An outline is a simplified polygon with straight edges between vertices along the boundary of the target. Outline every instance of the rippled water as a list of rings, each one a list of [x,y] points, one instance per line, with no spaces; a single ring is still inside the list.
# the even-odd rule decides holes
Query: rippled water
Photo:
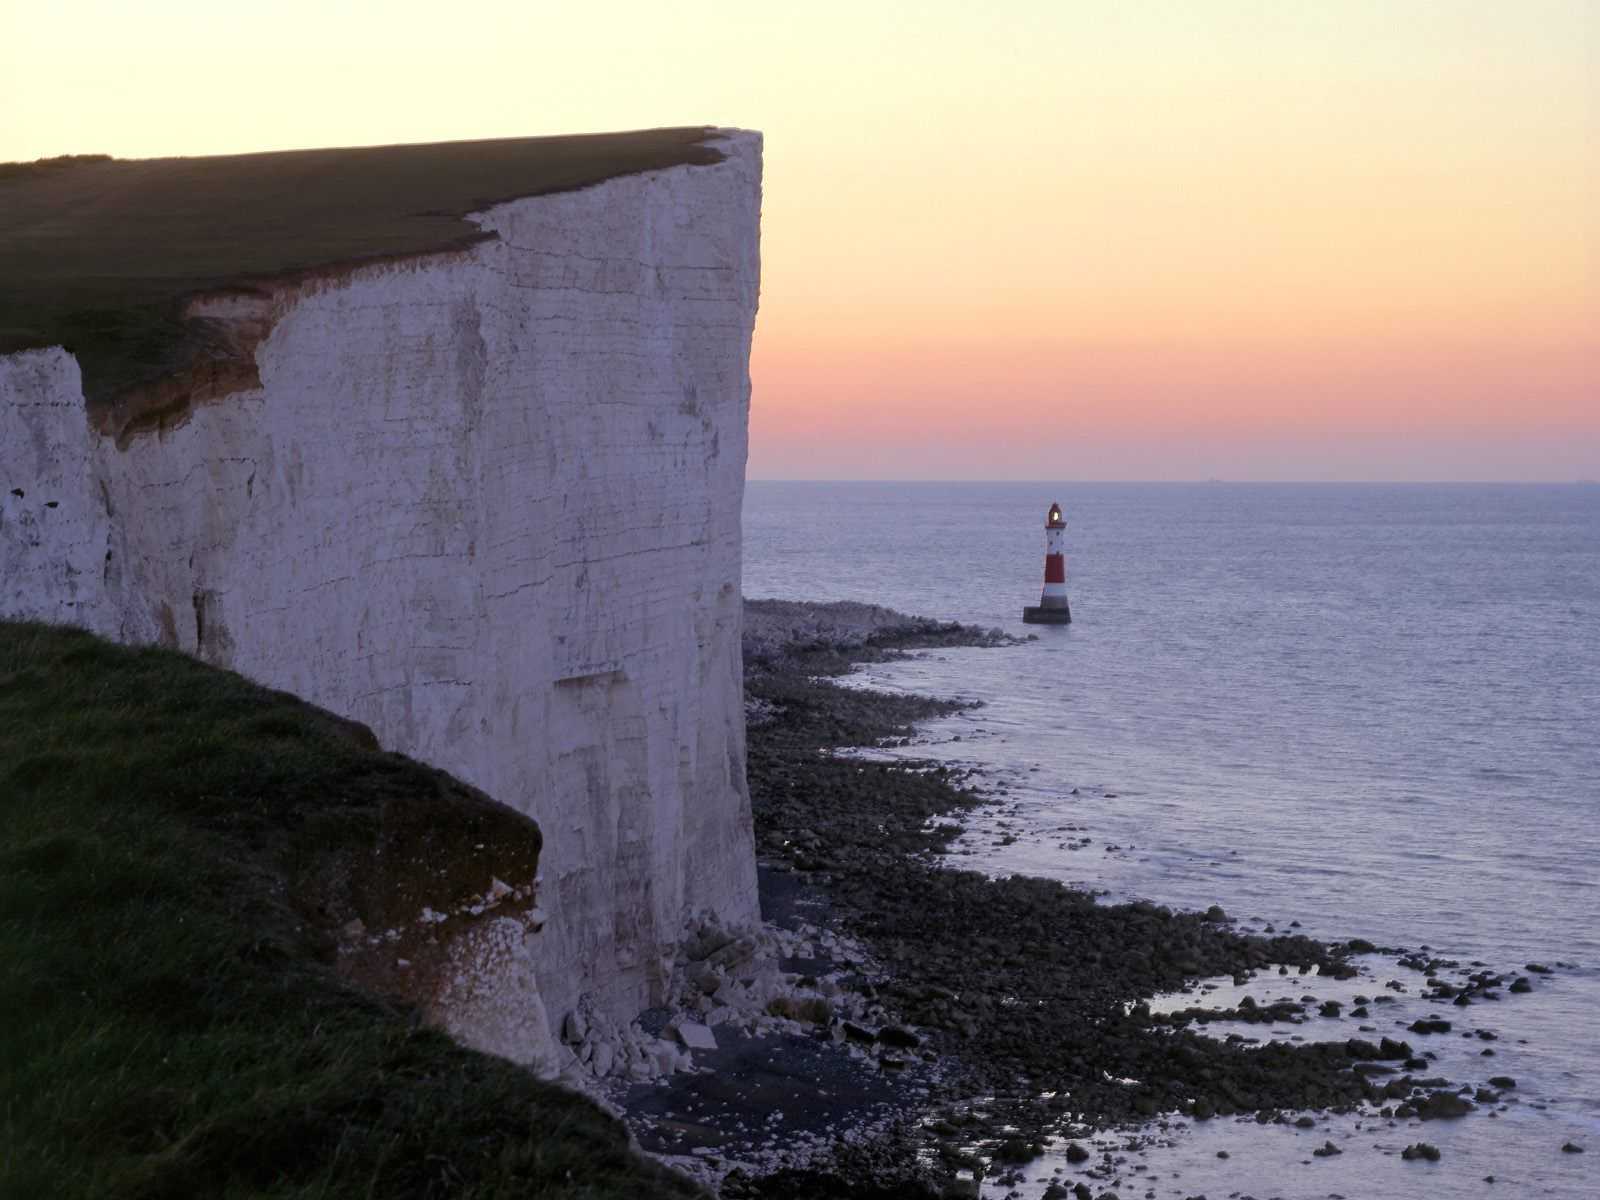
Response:
[[[1022,648],[944,651],[870,671],[874,686],[981,699],[985,707],[927,728],[930,742],[911,751],[981,765],[1001,795],[957,847],[963,866],[1035,874],[1186,907],[1220,903],[1233,915],[1333,938],[1357,936],[1511,968],[1533,961],[1577,964],[1536,980],[1535,993],[1464,1010],[1499,1034],[1497,1058],[1459,1076],[1516,1075],[1520,1102],[1501,1116],[1385,1133],[1449,1145],[1443,1162],[1424,1171],[1374,1147],[1296,1168],[1303,1132],[1213,1124],[1150,1156],[1157,1196],[1243,1191],[1265,1196],[1490,1194],[1600,1196],[1600,487],[1571,486],[750,484],[745,509],[746,595],[860,600],[1039,635]],[[1023,627],[1021,606],[1038,602],[1045,508],[1055,499],[1067,511],[1072,626]],[[1241,1141],[1224,1161],[1211,1143],[1229,1135]],[[1588,1147],[1586,1156],[1559,1153],[1566,1139]],[[1347,1019],[1321,1036],[1357,1036]],[[1348,1122],[1335,1138],[1364,1136]]]

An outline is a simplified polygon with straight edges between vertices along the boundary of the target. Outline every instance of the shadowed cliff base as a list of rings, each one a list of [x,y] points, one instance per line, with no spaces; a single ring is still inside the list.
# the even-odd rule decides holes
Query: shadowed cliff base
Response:
[[[60,344],[79,358],[92,419],[101,431],[121,435],[130,424],[160,416],[145,409],[181,406],[253,385],[255,324],[201,318],[186,311],[189,300],[204,295],[264,299],[263,285],[342,267],[466,248],[488,236],[464,216],[508,200],[580,189],[621,175],[723,161],[707,126],[621,133],[142,160],[86,155],[0,165],[0,354]],[[178,384],[152,390],[148,384],[176,377]]]
[[[356,921],[384,930],[421,904],[435,929],[493,896],[501,920],[516,903],[493,886],[533,877],[541,844],[535,824],[442,773],[378,748],[366,728],[166,650],[121,648],[73,629],[0,621],[0,1030],[0,1092],[6,1096],[0,1194],[8,1196],[277,1197],[697,1196],[695,1186],[632,1153],[623,1127],[584,1098],[545,1083],[512,1063],[465,1049],[423,1023],[421,1007],[395,995],[417,986],[384,978],[363,987],[364,963],[338,953]]]

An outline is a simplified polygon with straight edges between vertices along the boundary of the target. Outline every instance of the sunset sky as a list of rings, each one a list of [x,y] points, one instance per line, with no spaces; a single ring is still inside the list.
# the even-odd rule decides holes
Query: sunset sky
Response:
[[[1600,5],[1590,0],[1144,0],[1035,3],[495,3],[215,3],[0,2],[0,161],[88,151],[134,157],[522,135],[707,123],[762,129],[766,136],[762,306],[755,340],[752,478],[1554,480],[1600,477]]]

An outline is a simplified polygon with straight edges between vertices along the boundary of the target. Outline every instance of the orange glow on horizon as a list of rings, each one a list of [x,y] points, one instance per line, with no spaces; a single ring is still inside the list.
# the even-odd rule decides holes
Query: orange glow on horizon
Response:
[[[272,15],[193,0],[63,0],[0,23],[0,160],[73,152],[147,156],[717,123],[764,130],[763,286],[753,365],[751,477],[1438,478],[1568,479],[1600,473],[1600,7],[1587,0],[1345,0],[1288,5],[1278,0],[1133,0],[1113,6],[1026,0],[987,9],[952,0],[900,5],[739,6],[700,0],[669,8],[628,0],[601,9],[489,1],[454,23],[420,0],[340,4],[284,0]],[[263,89],[239,81],[279,79],[295,63],[296,86]]]

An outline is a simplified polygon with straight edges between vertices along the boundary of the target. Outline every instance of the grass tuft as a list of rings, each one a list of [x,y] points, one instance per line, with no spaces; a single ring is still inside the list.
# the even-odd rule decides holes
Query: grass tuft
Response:
[[[395,805],[440,796],[448,815],[500,807],[440,772],[377,749],[362,727],[173,652],[115,646],[72,629],[0,621],[0,1078],[0,1196],[103,1197],[155,1200],[201,1197],[692,1197],[696,1188],[632,1153],[622,1127],[586,1100],[421,1025],[411,1008],[349,987],[332,969],[328,931],[294,885],[312,859],[364,849]]]
[[[119,426],[134,414],[117,415],[119,399],[144,385],[237,352],[204,321],[185,319],[184,302],[197,293],[258,291],[261,282],[348,264],[397,258],[464,247],[487,236],[464,216],[505,200],[584,188],[617,176],[677,166],[714,164],[724,156],[706,141],[712,130],[695,127],[580,136],[527,138],[128,161],[90,154],[0,165],[0,354],[60,344],[77,356],[92,417]],[[185,406],[182,397],[147,402]],[[153,410],[138,415],[157,421],[162,414]]]

